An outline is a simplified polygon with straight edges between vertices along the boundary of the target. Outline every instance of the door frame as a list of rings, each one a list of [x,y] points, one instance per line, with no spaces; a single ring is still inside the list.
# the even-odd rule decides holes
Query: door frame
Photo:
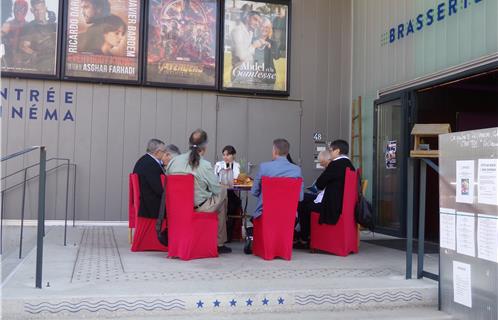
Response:
[[[375,211],[377,207],[377,194],[378,186],[376,165],[377,166],[377,105],[401,98],[402,106],[404,109],[404,122],[405,126],[404,135],[405,155],[401,160],[405,162],[405,169],[402,175],[402,196],[401,200],[403,201],[400,223],[400,230],[378,227],[375,229],[380,233],[400,237],[406,237],[407,184],[409,152],[412,148],[411,129],[413,125],[417,122],[418,106],[418,101],[417,96],[419,90],[436,86],[468,77],[476,76],[480,74],[492,71],[498,68],[498,61],[491,61],[491,62],[453,74],[408,87],[395,92],[383,95],[374,101],[373,150],[373,169],[372,204]],[[418,214],[418,202],[415,193],[418,188],[418,174],[415,170],[414,207],[414,219]],[[418,223],[414,223],[414,234],[417,234]]]
[[[378,209],[378,199],[377,195],[379,183],[377,173],[377,169],[379,164],[377,160],[378,152],[377,134],[378,126],[378,106],[395,100],[400,100],[401,104],[402,119],[401,120],[403,128],[401,131],[402,149],[398,151],[398,155],[397,159],[405,170],[401,170],[401,185],[400,196],[401,206],[398,215],[400,225],[399,229],[383,227],[376,225],[376,231],[380,233],[398,237],[406,237],[406,221],[407,199],[407,169],[410,147],[410,137],[409,128],[411,127],[412,111],[412,104],[413,95],[408,91],[402,91],[383,96],[374,101],[373,149],[373,176],[372,205],[376,215],[378,216],[377,207]]]

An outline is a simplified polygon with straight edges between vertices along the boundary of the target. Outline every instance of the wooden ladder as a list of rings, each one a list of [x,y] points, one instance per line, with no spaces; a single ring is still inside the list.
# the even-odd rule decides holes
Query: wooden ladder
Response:
[[[358,98],[353,100],[352,104],[351,133],[351,148],[350,152],[351,156],[351,160],[355,163],[357,168],[362,168],[362,110],[362,99],[359,95]],[[356,139],[358,144],[358,151],[356,151]]]

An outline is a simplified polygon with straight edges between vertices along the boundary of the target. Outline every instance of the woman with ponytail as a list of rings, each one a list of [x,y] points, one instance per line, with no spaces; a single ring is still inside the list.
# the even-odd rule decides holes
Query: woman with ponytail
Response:
[[[201,129],[197,129],[190,135],[189,142],[189,151],[174,158],[170,161],[167,170],[167,174],[192,174],[194,177],[194,210],[198,212],[218,212],[218,253],[228,253],[232,250],[224,245],[227,240],[226,220],[227,214],[227,190],[219,184],[217,176],[214,173],[211,163],[203,158],[206,152],[208,140],[207,133]]]

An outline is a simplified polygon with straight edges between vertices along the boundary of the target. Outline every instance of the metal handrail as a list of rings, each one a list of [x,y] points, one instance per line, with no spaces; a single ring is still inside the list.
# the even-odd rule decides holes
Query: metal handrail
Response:
[[[45,228],[45,204],[46,170],[46,151],[45,146],[33,146],[1,158],[0,162],[6,161],[28,153],[38,149],[40,150],[39,173],[38,205],[37,243],[36,268],[35,284],[36,288],[42,288],[42,278],[43,256],[43,240]],[[0,230],[0,249],[2,246],[1,240],[3,235],[4,192],[2,192],[2,204]]]
[[[36,163],[27,167],[25,167],[22,169],[9,174],[10,175],[8,175],[1,177],[1,180],[4,180],[8,178],[24,171],[27,169],[29,169],[35,167],[39,165],[39,161],[38,163]],[[47,163],[54,160],[67,161],[69,165],[70,159],[68,158],[61,158],[53,157],[46,160]],[[2,160],[3,162],[3,159]]]

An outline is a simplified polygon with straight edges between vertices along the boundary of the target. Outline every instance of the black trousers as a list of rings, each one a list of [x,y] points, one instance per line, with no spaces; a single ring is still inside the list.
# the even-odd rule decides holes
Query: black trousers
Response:
[[[311,212],[316,212],[320,213],[322,207],[321,203],[316,204],[314,202],[316,195],[309,194],[305,193],[303,200],[298,203],[298,218],[300,225],[300,239],[304,241],[309,241],[310,233],[310,220]]]

